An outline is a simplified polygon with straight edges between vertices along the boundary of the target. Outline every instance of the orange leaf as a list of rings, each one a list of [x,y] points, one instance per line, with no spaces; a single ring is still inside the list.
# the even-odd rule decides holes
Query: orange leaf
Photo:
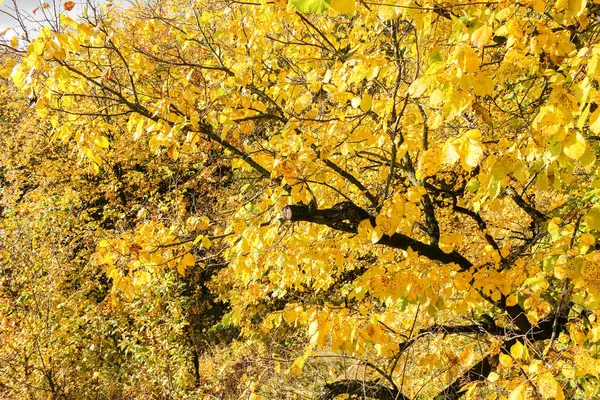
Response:
[[[64,3],[64,8],[66,11],[70,11],[74,8],[75,4],[75,2],[73,1],[68,1]]]

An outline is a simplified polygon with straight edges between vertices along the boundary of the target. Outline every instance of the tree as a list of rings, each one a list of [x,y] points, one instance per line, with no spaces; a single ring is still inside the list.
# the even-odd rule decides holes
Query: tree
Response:
[[[595,43],[599,5],[588,1],[464,2],[295,2],[293,7],[280,2],[194,1],[138,1],[123,9],[109,3],[89,10],[80,21],[60,13],[58,27],[43,28],[11,72],[13,82],[36,100],[37,115],[52,126],[52,136],[85,157],[91,173],[101,177],[116,167],[115,153],[126,163],[141,156],[135,149],[147,146],[159,164],[181,166],[183,174],[206,176],[207,170],[193,167],[198,160],[215,162],[236,187],[221,191],[206,209],[156,209],[165,219],[135,220],[136,205],[123,202],[126,225],[104,232],[91,259],[111,277],[113,293],[134,301],[165,268],[184,273],[212,266],[209,288],[228,308],[222,324],[239,327],[242,337],[283,342],[286,334],[302,330],[306,335],[299,358],[283,360],[291,377],[302,375],[304,365],[334,352],[352,358],[363,370],[351,378],[327,377],[319,393],[324,400],[342,394],[383,398],[435,398],[481,397],[489,393],[512,398],[573,398],[597,395],[598,371],[600,255],[596,246],[600,224],[598,201],[598,88],[600,47]],[[245,393],[270,390],[258,376]]]

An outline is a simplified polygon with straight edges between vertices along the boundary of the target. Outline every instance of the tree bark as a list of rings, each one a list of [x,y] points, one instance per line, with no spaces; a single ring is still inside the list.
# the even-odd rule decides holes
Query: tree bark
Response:
[[[398,391],[375,381],[368,381],[348,379],[326,384],[321,392],[319,396],[319,400],[331,400],[340,395],[346,394],[352,396],[358,396],[362,398],[371,398],[381,400],[409,400],[409,398],[405,396]]]
[[[283,212],[283,219],[294,222],[302,221],[325,225],[337,230],[349,233],[358,233],[358,225],[362,220],[369,219],[374,226],[376,220],[366,211],[350,202],[343,202],[335,205],[330,209],[312,210],[306,205],[301,204],[284,206]],[[432,260],[447,264],[454,263],[458,265],[463,272],[469,269],[474,265],[470,261],[456,251],[449,253],[443,252],[438,246],[424,243],[402,234],[396,233],[392,235],[383,235],[377,244],[399,249],[406,250],[410,248],[420,254]]]

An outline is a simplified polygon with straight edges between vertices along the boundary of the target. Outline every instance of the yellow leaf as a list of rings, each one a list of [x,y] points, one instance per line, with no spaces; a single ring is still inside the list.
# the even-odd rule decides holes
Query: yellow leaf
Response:
[[[478,96],[485,96],[494,92],[495,84],[494,80],[490,76],[483,74],[478,74],[474,79],[472,85],[472,89],[474,93]],[[491,122],[491,117],[489,116],[489,112],[478,103],[475,103],[473,107],[476,112],[481,115],[483,112],[487,113],[488,118]],[[490,124],[487,120],[483,120],[487,123]],[[483,111],[479,110],[482,109]]]
[[[477,387],[478,383],[479,382],[470,382],[462,388],[461,387],[461,391],[466,390],[466,392],[464,395],[466,400],[470,400],[472,397],[473,393]]]
[[[381,20],[385,21],[390,20],[396,17],[397,15],[397,9],[394,7],[390,5],[391,6],[382,6],[378,7],[378,15]]]
[[[383,231],[381,227],[379,226],[377,226],[372,230],[371,235],[371,242],[374,244],[378,242],[380,242],[379,241],[383,235]]]
[[[107,137],[105,136],[100,136],[95,139],[95,143],[102,148],[106,149],[107,148],[109,147],[109,142]]]
[[[505,367],[510,367],[513,363],[513,359],[507,354],[502,353],[499,355],[499,359],[500,363],[501,364]]]
[[[537,377],[537,384],[539,392],[542,396],[543,399],[549,399],[564,400],[564,394],[561,387],[554,377],[549,371]]]
[[[464,141],[461,147],[460,159],[463,167],[464,168],[469,171],[476,167],[477,167],[483,156],[483,150],[479,143],[473,140],[469,139]]]
[[[409,95],[415,98],[421,97],[428,87],[428,81],[425,76],[421,78],[419,78],[412,82],[410,86],[408,91]]]
[[[591,56],[588,61],[586,70],[588,77],[592,77],[597,79],[600,75],[600,48],[595,46],[591,50]]]
[[[582,345],[586,339],[585,335],[581,329],[576,325],[573,324],[569,326],[569,334],[573,342],[578,345]]]
[[[343,14],[354,14],[356,8],[355,4],[355,0],[332,0],[331,3],[331,8],[332,8],[339,12]]]
[[[196,260],[192,254],[188,253],[186,253],[181,261],[183,263],[188,266],[193,266],[196,261]]]
[[[297,320],[298,316],[298,314],[296,308],[290,308],[292,309],[288,309],[283,312],[283,317],[284,321],[290,325],[292,325]]]
[[[590,246],[594,245],[595,241],[595,237],[592,235],[588,233],[581,235],[580,239],[582,243],[588,246]]]
[[[134,281],[134,286],[142,286],[151,281],[151,276],[149,272],[145,271],[141,271],[135,276]]]
[[[180,262],[177,267],[178,272],[182,275],[184,275],[188,267],[193,266],[195,263],[195,259],[193,255],[189,253],[186,253]]]
[[[142,208],[137,212],[136,217],[139,221],[139,219],[144,219],[146,217],[147,213],[147,212],[146,208]]]
[[[407,192],[407,199],[412,202],[416,203],[420,201],[423,196],[427,193],[427,190],[423,187],[418,186],[420,187],[410,187]]]
[[[587,146],[586,150],[579,160],[578,160],[581,166],[586,167],[590,166],[596,162],[596,157],[594,151],[588,147]]]
[[[22,68],[22,64],[16,64],[16,65],[13,69],[11,75],[13,82],[17,88],[21,88],[24,84],[25,80],[25,76],[24,72]]]
[[[436,175],[441,167],[442,155],[441,149],[436,147],[432,147],[427,150],[422,156],[419,160],[419,167],[417,173],[419,179],[424,177]]]
[[[472,33],[471,37],[471,41],[476,47],[481,48],[488,42],[492,35],[492,29],[487,25],[483,25]]]
[[[301,375],[304,364],[306,360],[305,357],[301,356],[301,357],[296,358],[291,367],[289,373],[292,377],[296,377]]]
[[[537,374],[537,373],[539,370],[541,365],[541,361],[539,360],[535,360],[528,366],[528,370],[530,374]],[[546,354],[545,352],[544,354]]]
[[[477,129],[471,129],[467,131],[466,131],[464,135],[464,137],[476,140],[481,139],[482,135],[481,131]]]
[[[122,290],[124,295],[128,300],[132,300],[134,298],[135,294],[135,287],[130,277],[124,277],[120,279],[119,279],[117,284],[118,288]]]
[[[568,0],[568,7],[569,11],[572,16],[577,17],[584,11],[587,1],[588,0]]]
[[[388,235],[392,235],[396,232],[397,225],[393,224],[391,218],[387,214],[381,213],[376,217],[376,226],[380,227],[383,232],[384,233]]]
[[[365,93],[362,98],[360,102],[360,108],[363,112],[367,112],[371,109],[372,105],[372,96],[368,95],[370,94]]]
[[[193,244],[195,245],[199,242],[204,238],[204,235],[201,234],[199,235],[194,239]]]
[[[600,230],[600,206],[595,206],[589,210],[585,218],[586,222],[587,222],[588,228]]]
[[[586,143],[584,137],[578,132],[571,132],[566,138],[563,142],[563,150],[565,154],[570,158],[574,159],[578,159],[585,153],[586,147]]]
[[[511,392],[509,396],[509,400],[525,400],[525,385],[521,384]]]
[[[546,1],[544,0],[533,0],[533,8],[535,12],[539,13],[543,13],[545,9]]]
[[[488,381],[492,382],[492,383],[497,381],[499,379],[499,375],[495,372],[491,372],[487,377]]]
[[[371,223],[368,219],[364,219],[366,220],[361,221],[358,227],[358,235],[361,240],[371,240],[372,235],[373,227]]]
[[[479,59],[473,50],[468,46],[463,46],[458,52],[456,57],[458,64],[459,68],[464,72],[471,73],[476,72],[479,68],[480,63]]]
[[[599,107],[591,114],[589,122],[589,128],[592,132],[596,134],[600,133],[600,107]]]
[[[473,363],[474,353],[475,343],[470,343],[470,344],[466,346],[464,350],[461,352],[459,356],[460,362],[463,366],[469,366]]]
[[[520,360],[523,356],[524,351],[524,347],[522,343],[518,342],[515,343],[515,344],[511,346],[510,351],[510,352],[514,359]]]
[[[452,165],[456,163],[460,158],[460,156],[455,146],[449,141],[448,141],[443,145],[442,150],[442,160],[444,164],[448,165]]]

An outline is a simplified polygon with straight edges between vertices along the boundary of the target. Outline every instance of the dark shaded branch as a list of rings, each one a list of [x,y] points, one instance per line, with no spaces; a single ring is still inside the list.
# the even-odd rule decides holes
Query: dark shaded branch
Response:
[[[262,90],[252,84],[249,84],[245,87],[247,88],[254,94],[255,94],[263,99],[269,103],[277,110],[280,115],[280,116],[279,120],[283,122],[287,122],[287,118],[285,118],[285,113],[284,111],[278,103],[269,96]]]
[[[511,186],[506,189],[507,194],[509,194],[518,206],[526,212],[534,221],[538,225],[545,221],[549,219],[547,216],[530,205],[523,199],[523,197],[516,193],[516,192]]]
[[[357,396],[361,398],[367,397],[382,400],[409,400],[409,398],[405,396],[397,390],[388,387],[377,381],[366,381],[358,379],[346,379],[337,382],[327,383],[323,388],[318,398],[320,400],[332,400],[341,395],[346,394],[350,396]]]
[[[532,238],[526,239],[527,241],[510,252],[510,253],[502,262],[501,269],[510,268],[515,261],[526,251],[547,235],[549,232],[542,230],[537,233]]]
[[[493,324],[476,324],[472,325],[449,326],[443,325],[434,325],[426,329],[420,330],[418,334],[411,338],[403,342],[398,345],[398,352],[396,356],[398,357],[405,351],[411,347],[417,341],[427,336],[434,334],[441,334],[445,335],[450,334],[481,334],[502,335],[505,333],[503,329]]]
[[[422,204],[425,217],[427,224],[427,232],[431,239],[432,243],[437,246],[440,238],[440,231],[439,224],[436,218],[432,200],[430,194],[426,193],[422,199]],[[407,152],[402,159],[404,171],[406,172],[410,182],[414,186],[424,186],[424,182],[416,178],[416,174],[413,162]]]
[[[362,220],[369,219],[372,225],[376,226],[375,219],[369,213],[351,202],[341,202],[328,209],[312,209],[307,205],[300,204],[285,206],[282,211],[284,220],[295,222],[304,221],[324,225],[336,230],[354,234],[358,233],[358,225]],[[444,264],[454,263],[460,267],[460,271],[468,271],[474,266],[469,260],[456,251],[445,253],[436,245],[427,244],[402,234],[396,233],[392,235],[383,235],[376,244],[404,250],[411,249],[421,255]],[[477,290],[483,298],[507,313],[513,322],[521,332],[527,332],[531,326],[523,309],[519,305],[507,306],[505,295],[499,301],[495,301],[481,291]]]
[[[479,214],[473,211],[463,207],[455,205],[453,209],[458,212],[466,215],[474,219],[478,226],[481,232],[483,233],[486,240],[494,249],[500,253],[499,247],[495,240],[487,231],[487,225],[486,223]]]
[[[471,381],[480,381],[486,379],[493,369],[492,364],[496,365],[498,361],[499,355],[485,357],[468,370],[451,384],[448,386],[436,396],[433,398],[436,400],[452,400],[460,398],[466,392],[459,392],[462,386]]]
[[[370,192],[358,179],[351,174],[340,167],[338,165],[327,159],[322,160],[326,165],[355,186],[368,198],[373,207],[378,207],[378,202],[377,197]],[[316,154],[319,159],[320,157],[320,152],[315,145],[311,145]]]
[[[418,108],[421,115],[423,119],[423,146],[424,150],[428,150],[428,139],[429,133],[428,122],[428,118],[426,113],[422,105],[417,102],[416,103]]]
[[[304,205],[289,205],[283,208],[283,216],[285,220],[296,222],[297,221],[303,221],[325,225],[337,230],[349,233],[357,233],[360,220],[369,219],[375,226],[375,221],[373,217],[361,208],[349,202],[343,202],[335,205],[329,209],[315,210],[309,213],[308,206]],[[470,261],[457,252],[445,253],[437,246],[424,243],[402,234],[396,233],[390,236],[388,235],[383,235],[377,244],[399,249],[406,250],[410,248],[420,254],[432,260],[447,264],[454,263],[458,265],[463,272],[469,269],[474,265]]]
[[[207,124],[201,124],[199,132],[205,135],[212,140],[218,143],[222,146],[241,158],[244,161],[248,164],[265,178],[271,178],[271,173],[259,164],[248,155],[237,148],[224,139],[219,135],[214,132],[212,126]]]
[[[510,354],[510,348],[519,341],[525,345],[526,341],[533,342],[550,339],[554,336],[565,330],[568,319],[567,315],[559,309],[556,313],[548,317],[524,334],[518,332],[512,333],[509,339],[503,343],[501,350],[502,353]],[[485,357],[459,377],[436,396],[435,400],[453,400],[461,397],[465,392],[459,392],[462,387],[469,382],[474,381],[483,381],[493,370],[493,366],[498,364],[499,354],[496,354]]]
[[[319,397],[320,400],[332,400],[339,395],[346,394],[353,396],[368,397],[378,399],[409,399],[396,389],[390,388],[376,381],[348,380],[342,380],[325,385]],[[459,399],[465,393],[460,391],[463,386],[469,382],[485,380],[498,363],[500,353],[486,356],[462,374],[436,396],[435,400],[450,400]],[[550,339],[557,331],[562,333],[569,319],[558,310],[558,317],[550,316],[526,333],[512,333],[509,339],[503,343],[501,351],[510,355],[510,347],[519,341],[523,343],[524,337],[531,342]],[[421,332],[411,339],[399,345],[400,354],[411,346],[418,340],[429,334],[440,333],[448,334],[457,333],[473,333],[477,334],[488,333],[499,335],[503,334],[503,330],[493,324],[477,324],[462,326],[453,326],[435,325]]]

